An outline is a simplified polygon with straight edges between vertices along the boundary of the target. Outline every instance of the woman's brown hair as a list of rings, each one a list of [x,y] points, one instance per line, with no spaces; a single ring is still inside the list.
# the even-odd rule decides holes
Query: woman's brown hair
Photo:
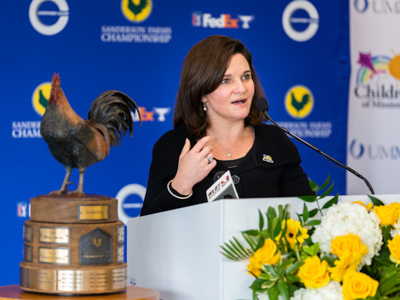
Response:
[[[191,48],[183,62],[181,71],[180,84],[177,94],[173,120],[174,127],[177,127],[182,120],[184,122],[190,135],[200,138],[206,135],[206,130],[208,126],[208,119],[206,113],[203,109],[202,97],[211,93],[216,90],[221,83],[231,58],[235,54],[240,53],[245,57],[249,64],[252,78],[254,82],[255,90],[249,114],[245,119],[245,125],[257,125],[263,123],[263,117],[261,112],[256,105],[256,100],[264,94],[262,87],[256,75],[252,62],[252,56],[243,43],[230,37],[218,35],[213,35],[202,40]]]

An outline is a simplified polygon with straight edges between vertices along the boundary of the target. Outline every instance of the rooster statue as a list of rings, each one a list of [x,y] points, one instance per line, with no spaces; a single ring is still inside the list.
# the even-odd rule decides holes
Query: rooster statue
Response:
[[[84,173],[86,168],[104,159],[109,153],[111,146],[118,146],[123,135],[129,130],[130,136],[132,136],[133,128],[133,120],[130,111],[137,112],[141,122],[140,110],[134,101],[127,95],[119,91],[111,90],[102,93],[94,100],[88,113],[88,119],[85,121],[79,116],[75,112],[71,107],[62,90],[60,84],[60,78],[58,74],[54,74],[52,81],[51,92],[47,107],[41,123],[41,135],[48,145],[50,151],[54,158],[62,164],[66,169],[66,174],[61,189],[50,193],[51,194],[66,194],[68,191],[67,186],[70,184],[69,179],[73,168],[79,169],[79,181],[77,190],[68,193],[72,195],[84,196],[83,187]]]

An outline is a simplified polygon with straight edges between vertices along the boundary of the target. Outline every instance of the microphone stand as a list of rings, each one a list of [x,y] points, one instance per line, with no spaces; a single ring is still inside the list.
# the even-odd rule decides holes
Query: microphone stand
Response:
[[[267,111],[265,110],[263,113],[264,120],[268,122],[269,121],[282,130],[300,142],[306,145],[325,157],[348,171],[364,181],[373,195],[375,194],[373,189],[371,185],[366,178],[351,168],[341,163],[323,152],[314,146],[293,134],[285,128],[280,126],[274,121],[269,116]]]

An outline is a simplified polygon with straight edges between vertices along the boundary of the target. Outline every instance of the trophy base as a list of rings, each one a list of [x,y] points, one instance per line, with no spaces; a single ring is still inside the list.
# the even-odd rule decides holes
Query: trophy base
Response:
[[[93,266],[68,267],[64,266],[46,266],[21,262],[20,265],[20,288],[25,291],[32,292],[54,294],[72,294],[76,295],[83,294],[102,294],[119,292],[126,290],[126,264],[124,263],[109,266],[105,265]]]

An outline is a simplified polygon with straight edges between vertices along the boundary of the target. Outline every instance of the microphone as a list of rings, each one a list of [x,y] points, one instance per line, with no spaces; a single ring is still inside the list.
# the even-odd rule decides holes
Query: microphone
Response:
[[[239,199],[237,192],[232,179],[230,171],[229,170],[225,172],[221,171],[217,172],[214,176],[214,184],[206,191],[206,195],[208,202],[210,202],[222,199]]]
[[[314,146],[293,134],[285,128],[280,126],[274,121],[271,118],[268,113],[269,107],[269,105],[267,99],[263,97],[259,97],[257,100],[257,104],[258,108],[262,111],[264,116],[264,120],[268,122],[269,121],[286,133],[288,134],[300,142],[306,145],[317,152],[325,157],[348,171],[364,181],[371,192],[373,194],[375,194],[373,189],[371,185],[365,177],[364,177],[353,169],[341,163],[323,152]]]

